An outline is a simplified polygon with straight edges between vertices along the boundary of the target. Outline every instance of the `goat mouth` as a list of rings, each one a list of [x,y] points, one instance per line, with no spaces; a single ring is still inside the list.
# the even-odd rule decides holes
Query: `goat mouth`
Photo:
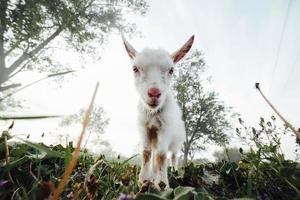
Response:
[[[154,108],[158,106],[159,104],[159,102],[157,101],[151,101],[147,103],[151,108]]]
[[[148,105],[152,108],[154,108],[158,106],[158,103],[148,103]]]

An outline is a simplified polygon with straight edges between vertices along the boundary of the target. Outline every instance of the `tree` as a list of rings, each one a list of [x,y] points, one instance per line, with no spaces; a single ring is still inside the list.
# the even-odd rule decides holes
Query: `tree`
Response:
[[[221,150],[217,151],[214,152],[213,155],[216,159],[216,162],[220,162],[224,160],[231,162],[237,162],[241,160],[242,154],[241,154],[239,149],[235,147],[231,148],[225,148]]]
[[[74,49],[79,52],[92,52],[96,49],[94,43],[98,46],[103,43],[108,34],[116,30],[120,30],[126,33],[132,33],[135,29],[134,24],[130,24],[124,20],[123,16],[125,12],[134,12],[137,14],[144,14],[148,7],[145,0],[129,0],[125,1],[111,0],[50,0],[52,1],[42,0],[37,1],[31,0],[0,0],[0,93],[9,89],[18,87],[22,84],[14,82],[13,77],[22,72],[29,70],[35,70],[41,72],[49,72],[54,73],[67,68],[66,66],[60,66],[49,53],[50,43],[54,40],[60,38],[66,47]]]
[[[105,113],[102,107],[99,106],[94,108],[91,114],[89,119],[89,123],[86,130],[88,134],[87,137],[84,147],[85,147],[91,135],[96,136],[95,140],[91,140],[94,142],[96,141],[99,143],[96,145],[101,145],[106,147],[104,148],[110,148],[110,147],[108,142],[104,140],[99,138],[100,134],[104,134],[105,127],[108,125],[109,121],[110,120],[105,117]],[[81,109],[78,113],[70,115],[62,119],[61,123],[60,121],[60,126],[63,127],[71,127],[75,125],[79,125],[82,121],[82,117],[84,116],[85,109]]]
[[[201,51],[195,50],[180,63],[179,64],[176,71],[173,85],[178,102],[182,110],[185,124],[186,137],[182,151],[183,151],[183,162],[186,166],[188,162],[188,157],[193,158],[195,152],[205,148],[205,144],[208,142],[213,142],[217,144],[222,144],[227,141],[227,137],[226,133],[231,126],[231,124],[227,116],[231,113],[231,109],[225,106],[223,102],[219,100],[217,92],[205,90],[204,86],[205,82],[209,83],[210,77],[204,79],[203,75],[206,67]]]

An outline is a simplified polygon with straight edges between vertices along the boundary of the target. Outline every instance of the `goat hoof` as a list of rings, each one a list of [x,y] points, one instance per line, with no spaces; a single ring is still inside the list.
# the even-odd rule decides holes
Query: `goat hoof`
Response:
[[[148,180],[144,180],[141,187],[140,191],[137,193],[146,193],[144,192],[148,191],[149,187],[151,186],[152,182]]]
[[[161,181],[157,183],[154,183],[155,188],[159,191],[165,191],[168,187],[168,185],[162,181]]]
[[[167,187],[167,186],[162,180],[161,183],[160,181],[158,185],[160,188],[160,190],[164,191]]]

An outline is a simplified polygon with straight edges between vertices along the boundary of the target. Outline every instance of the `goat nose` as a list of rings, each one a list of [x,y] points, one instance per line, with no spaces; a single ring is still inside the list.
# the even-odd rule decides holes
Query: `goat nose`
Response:
[[[161,95],[161,93],[159,89],[157,88],[150,88],[148,91],[148,96],[151,98],[159,98]]]

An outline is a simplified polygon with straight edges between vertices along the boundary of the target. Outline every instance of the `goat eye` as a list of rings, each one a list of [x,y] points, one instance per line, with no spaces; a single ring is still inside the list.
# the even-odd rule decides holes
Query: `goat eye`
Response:
[[[133,69],[134,73],[135,73],[139,72],[139,70],[135,65]]]
[[[169,71],[169,74],[172,75],[174,71],[174,69],[172,67]]]

